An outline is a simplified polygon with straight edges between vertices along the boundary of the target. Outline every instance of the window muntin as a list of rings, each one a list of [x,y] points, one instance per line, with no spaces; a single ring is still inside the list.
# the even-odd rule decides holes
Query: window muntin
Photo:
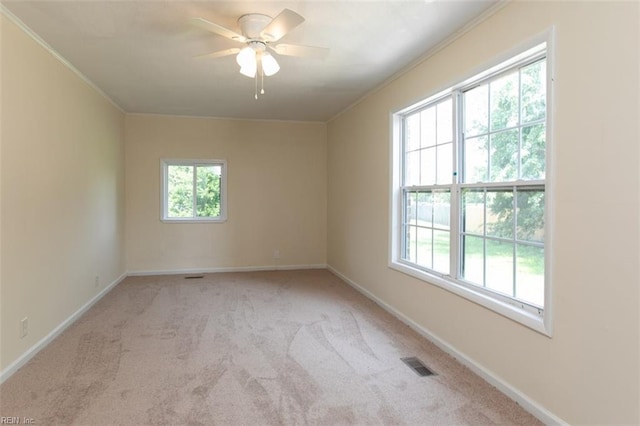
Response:
[[[403,258],[422,267],[444,274],[448,274],[450,269],[450,192],[445,190],[435,191],[426,189],[414,191],[406,190],[405,195],[405,223],[404,254]]]
[[[450,235],[451,187],[453,180],[454,157],[453,152],[453,97],[448,96],[433,103],[424,108],[405,117],[403,127],[404,141],[404,158],[403,201],[404,217],[403,258],[419,266],[444,274],[450,274]]]
[[[162,220],[166,222],[211,222],[222,221],[226,219],[225,204],[226,164],[225,160],[162,160]]]
[[[452,181],[453,149],[452,98],[448,97],[405,118],[404,132],[405,138],[405,149],[404,186],[413,186],[451,185]]]
[[[546,59],[542,57],[499,76],[486,80],[470,89],[462,91],[461,98],[463,104],[462,163],[462,183],[515,181],[519,179],[528,180],[542,180],[545,176],[546,79]]]
[[[395,239],[400,245],[396,260],[428,275],[483,294],[502,303],[542,316],[545,302],[545,224],[547,93],[547,75],[546,44],[542,44],[502,66],[496,67],[481,77],[442,93],[440,97],[398,115],[400,150],[396,167],[400,167],[400,203],[401,218],[399,239]],[[448,211],[447,221],[441,218],[442,211]]]
[[[544,307],[544,186],[515,186],[508,188],[470,188],[461,190],[461,269],[460,278],[467,282],[524,302],[540,308]]]
[[[544,308],[544,189],[546,146],[546,59],[542,57],[510,69],[495,77],[483,81],[459,94],[463,107],[461,144],[463,171],[461,178],[461,262],[459,278],[478,286],[524,302],[538,308]],[[478,226],[477,217],[481,211],[483,218],[480,231],[473,229]],[[508,187],[487,186],[487,184],[508,184]]]

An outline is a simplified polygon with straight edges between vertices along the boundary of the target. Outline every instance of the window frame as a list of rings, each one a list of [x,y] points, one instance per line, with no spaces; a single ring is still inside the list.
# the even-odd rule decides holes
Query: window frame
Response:
[[[227,168],[227,162],[223,159],[170,159],[162,158],[160,161],[161,176],[160,195],[160,221],[166,223],[221,223],[227,221],[227,200],[226,196]],[[176,218],[168,216],[168,168],[171,166],[189,166],[194,167],[193,181],[195,186],[197,166],[221,166],[220,183],[220,215],[213,217],[200,217],[196,216]],[[195,211],[196,198],[194,195],[194,215]]]
[[[554,29],[550,29],[491,61],[462,81],[409,106],[390,112],[390,159],[391,163],[390,186],[389,267],[442,288],[489,309],[549,337],[552,336],[552,248],[553,225],[552,221],[553,193],[553,145],[552,141]],[[462,96],[465,91],[512,71],[526,63],[533,63],[543,55],[546,59],[545,173],[545,180],[525,181],[529,187],[544,187],[545,205],[544,218],[545,222],[544,261],[544,308],[537,308],[523,304],[516,299],[486,290],[463,280],[453,268],[460,268],[462,260],[460,240],[463,233],[461,221],[461,189],[477,186],[476,184],[464,183],[460,177],[462,169],[462,153],[457,152],[462,146]],[[450,274],[439,273],[403,259],[404,228],[403,221],[405,217],[403,175],[404,171],[403,120],[406,116],[434,105],[449,97],[452,99],[454,112],[453,122],[454,134],[453,152],[456,176],[451,185],[428,185],[425,190],[451,189],[451,207]],[[477,185],[484,188],[505,187],[503,182],[492,183],[484,182]]]

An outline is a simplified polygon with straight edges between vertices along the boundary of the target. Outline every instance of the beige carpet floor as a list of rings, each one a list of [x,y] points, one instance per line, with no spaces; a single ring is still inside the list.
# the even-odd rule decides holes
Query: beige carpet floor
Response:
[[[187,279],[183,276],[129,277],[116,287],[79,320],[0,386],[0,415],[32,418],[39,424],[116,425],[278,425],[355,425],[540,424],[537,420],[504,395],[326,270],[205,274],[202,279]],[[399,359],[415,355],[436,372],[435,376],[419,377]]]

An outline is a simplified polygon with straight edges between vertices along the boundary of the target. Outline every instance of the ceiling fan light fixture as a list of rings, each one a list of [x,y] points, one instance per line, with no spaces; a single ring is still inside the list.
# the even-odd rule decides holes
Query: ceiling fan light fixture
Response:
[[[253,48],[248,46],[240,50],[240,51],[236,57],[236,62],[242,67],[256,67],[256,54]]]
[[[253,78],[256,76],[257,70],[257,64],[254,62],[253,64],[249,64],[245,66],[241,66],[240,73],[248,77]]]
[[[261,60],[263,72],[267,76],[271,76],[277,73],[280,69],[280,67],[276,60],[272,55],[267,52],[264,52]]]

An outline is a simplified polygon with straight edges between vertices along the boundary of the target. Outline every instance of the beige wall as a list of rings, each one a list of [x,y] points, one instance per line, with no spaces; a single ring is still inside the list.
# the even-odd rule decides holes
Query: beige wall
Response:
[[[0,222],[2,262],[0,281],[1,316],[0,371],[4,369],[125,272],[124,241],[124,114],[16,26],[2,14],[1,18],[1,152],[0,175],[2,200]],[[19,335],[19,322],[28,316],[29,335],[21,339]],[[101,281],[95,286],[96,274]]]
[[[128,115],[126,121],[127,260],[129,272],[255,267],[326,265],[326,125],[319,123],[305,123],[191,118],[145,115]],[[160,218],[160,158],[198,158],[227,160],[228,221],[222,223],[194,224],[161,223]],[[273,250],[280,250],[280,260],[273,260]]]
[[[563,420],[575,424],[640,424],[640,390],[638,238],[639,208],[638,162],[639,72],[639,4],[635,2],[513,2],[415,68],[328,123],[328,264],[468,357]],[[389,216],[389,113],[472,75],[480,66],[554,25],[557,30],[556,54],[555,127],[553,134],[555,195],[551,201],[554,207],[553,259],[554,337],[548,338],[444,290],[387,268]]]

